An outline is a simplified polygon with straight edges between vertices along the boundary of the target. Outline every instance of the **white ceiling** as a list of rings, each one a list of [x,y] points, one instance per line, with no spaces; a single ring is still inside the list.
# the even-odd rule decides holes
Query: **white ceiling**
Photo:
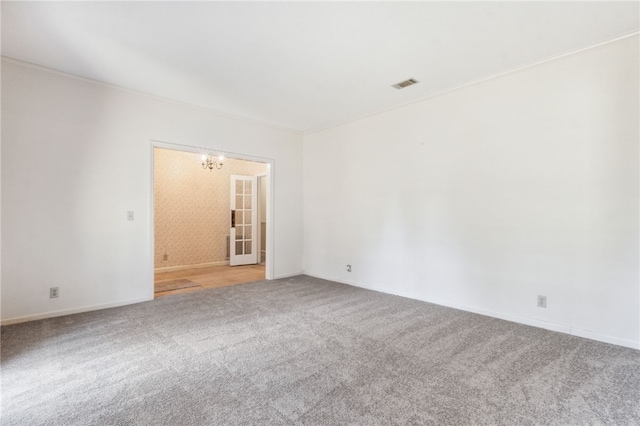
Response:
[[[225,2],[2,2],[2,55],[41,66],[287,128],[306,132],[324,128],[401,105],[495,74],[638,31],[640,10],[637,2]],[[399,91],[389,86],[412,76],[421,83]]]

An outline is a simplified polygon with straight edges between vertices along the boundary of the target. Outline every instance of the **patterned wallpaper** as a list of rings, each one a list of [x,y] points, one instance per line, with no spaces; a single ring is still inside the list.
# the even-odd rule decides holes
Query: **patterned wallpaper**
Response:
[[[267,164],[233,159],[225,159],[222,169],[202,170],[199,154],[155,148],[154,153],[155,249],[155,268],[217,262],[226,260],[226,238],[229,234],[230,222],[230,178],[231,174],[244,175],[257,175],[267,173]],[[166,253],[168,260],[163,260]]]

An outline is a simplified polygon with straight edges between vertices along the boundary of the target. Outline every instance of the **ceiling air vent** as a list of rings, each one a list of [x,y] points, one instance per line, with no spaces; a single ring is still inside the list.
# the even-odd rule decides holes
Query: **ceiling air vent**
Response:
[[[420,82],[416,80],[412,78],[407,80],[406,80],[393,85],[391,86],[397,89],[402,89],[415,84],[419,83]]]

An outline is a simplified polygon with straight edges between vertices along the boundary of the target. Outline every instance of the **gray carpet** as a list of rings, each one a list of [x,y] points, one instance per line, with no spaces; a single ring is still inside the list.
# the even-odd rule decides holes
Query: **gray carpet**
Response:
[[[269,282],[265,281],[172,296],[136,305],[2,327],[2,425],[229,425],[298,424],[321,425],[349,424],[372,425],[411,424],[526,424],[640,424],[640,351],[610,345],[429,304],[302,276]]]

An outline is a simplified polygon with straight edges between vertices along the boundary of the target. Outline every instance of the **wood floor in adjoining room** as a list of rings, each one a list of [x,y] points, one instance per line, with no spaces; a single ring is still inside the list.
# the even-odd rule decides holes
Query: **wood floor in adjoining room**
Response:
[[[155,274],[155,298],[173,294],[188,293],[201,290],[228,286],[265,279],[265,265],[256,265],[232,266],[215,266],[203,268],[194,268],[175,271],[159,272]],[[176,280],[186,280],[191,281],[193,286],[174,290],[163,291],[159,288],[159,284],[165,283]]]

